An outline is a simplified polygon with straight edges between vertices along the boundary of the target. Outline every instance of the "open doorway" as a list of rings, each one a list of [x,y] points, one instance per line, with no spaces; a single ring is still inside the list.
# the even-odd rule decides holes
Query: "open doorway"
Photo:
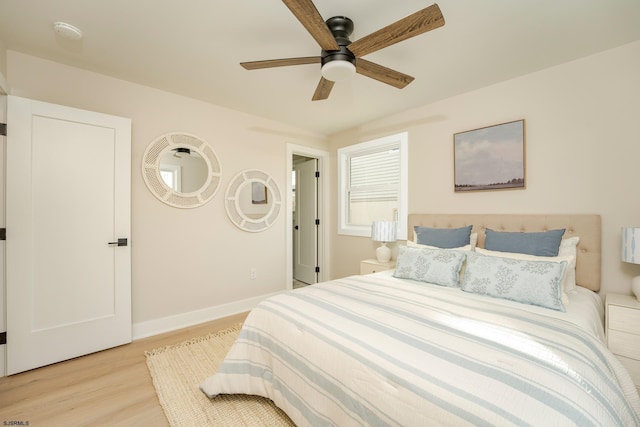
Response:
[[[287,256],[289,284],[290,288],[297,288],[314,284],[325,279],[327,275],[324,252],[326,208],[324,187],[327,165],[328,153],[305,147],[289,145],[287,152],[287,161],[289,173],[288,184],[287,211],[288,215]]]
[[[320,178],[318,167],[318,159],[294,154],[292,161],[293,165],[292,176],[292,199],[293,239],[292,243],[293,249],[293,289],[317,283],[319,270],[318,259],[318,230],[320,220],[318,210],[318,182]]]

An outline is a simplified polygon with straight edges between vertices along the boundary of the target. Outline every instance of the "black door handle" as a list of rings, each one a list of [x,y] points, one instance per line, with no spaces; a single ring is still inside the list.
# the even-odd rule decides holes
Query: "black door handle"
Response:
[[[299,228],[298,224],[297,226],[296,224],[294,227],[295,230],[298,230]]]
[[[127,246],[128,244],[128,239],[126,238],[120,238],[115,242],[108,242],[108,245],[117,245],[118,247],[123,246]]]

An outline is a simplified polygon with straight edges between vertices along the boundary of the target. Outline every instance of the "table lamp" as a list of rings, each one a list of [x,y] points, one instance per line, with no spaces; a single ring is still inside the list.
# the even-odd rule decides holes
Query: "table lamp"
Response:
[[[372,224],[372,231],[371,235],[373,240],[382,243],[376,250],[376,257],[379,262],[388,262],[391,258],[391,252],[390,248],[386,246],[387,243],[396,241],[397,227],[397,223],[394,221],[374,221]]]
[[[622,227],[622,261],[635,264],[640,264],[640,227]],[[640,302],[640,276],[632,278],[631,286],[632,292]]]

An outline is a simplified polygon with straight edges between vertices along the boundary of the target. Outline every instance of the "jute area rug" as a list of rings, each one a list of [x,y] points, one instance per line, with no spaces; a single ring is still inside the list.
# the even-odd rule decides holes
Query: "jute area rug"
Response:
[[[292,421],[268,399],[256,396],[236,395],[222,395],[210,400],[199,388],[199,384],[214,373],[223,360],[238,334],[241,326],[240,324],[219,332],[187,341],[182,343],[145,352],[146,360],[160,403],[171,427],[220,426],[236,427],[241,426],[294,426]]]

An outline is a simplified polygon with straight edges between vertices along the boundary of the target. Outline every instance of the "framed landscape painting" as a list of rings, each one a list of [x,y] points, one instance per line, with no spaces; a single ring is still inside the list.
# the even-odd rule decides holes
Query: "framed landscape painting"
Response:
[[[454,192],[462,192],[490,190],[525,189],[525,119],[516,121],[500,124],[454,134]]]

